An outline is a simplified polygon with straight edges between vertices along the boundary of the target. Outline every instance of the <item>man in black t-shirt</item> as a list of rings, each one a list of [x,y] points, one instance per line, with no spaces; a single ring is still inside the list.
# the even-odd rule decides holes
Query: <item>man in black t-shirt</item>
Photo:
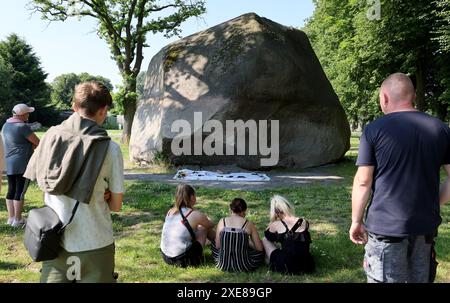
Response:
[[[364,268],[369,282],[429,282],[434,280],[434,266],[430,266],[432,258],[434,238],[441,221],[440,208],[450,197],[450,182],[446,181],[440,193],[440,170],[442,165],[450,176],[450,128],[441,121],[415,109],[413,105],[415,98],[414,86],[408,76],[398,73],[390,76],[383,82],[380,92],[380,103],[384,116],[366,126],[361,137],[357,166],[359,167],[354,180],[352,198],[352,225],[350,231],[350,239],[357,244],[366,244],[365,249]],[[363,218],[366,205],[371,197],[364,222]]]

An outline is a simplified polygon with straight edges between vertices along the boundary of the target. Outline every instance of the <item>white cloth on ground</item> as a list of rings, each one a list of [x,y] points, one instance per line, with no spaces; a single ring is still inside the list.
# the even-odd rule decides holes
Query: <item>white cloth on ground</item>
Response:
[[[195,171],[187,169],[184,169],[177,172],[174,178],[175,180],[196,181],[211,181],[246,182],[253,182],[270,181],[271,179],[266,174],[256,173],[234,173],[224,174],[215,172],[207,171]]]

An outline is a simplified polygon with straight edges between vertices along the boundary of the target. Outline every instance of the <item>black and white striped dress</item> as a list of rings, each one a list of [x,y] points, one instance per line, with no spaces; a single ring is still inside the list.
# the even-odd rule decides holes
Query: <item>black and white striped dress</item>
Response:
[[[212,255],[218,268],[224,271],[237,272],[246,272],[254,270],[264,263],[264,252],[258,251],[249,246],[249,234],[246,233],[244,229],[248,222],[247,220],[241,228],[236,228],[226,227],[225,219],[223,219],[224,223],[224,227],[220,234],[220,240],[221,248],[217,249],[214,242],[212,242]]]

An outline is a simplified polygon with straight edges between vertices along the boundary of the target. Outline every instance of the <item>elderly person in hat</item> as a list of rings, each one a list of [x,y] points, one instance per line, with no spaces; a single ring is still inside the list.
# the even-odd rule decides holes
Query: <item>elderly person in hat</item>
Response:
[[[38,137],[33,132],[27,123],[30,114],[36,110],[32,107],[29,107],[25,104],[18,104],[12,110],[13,115],[3,126],[2,131],[2,135],[4,147],[4,153],[6,164],[6,171],[8,183],[8,190],[6,200],[8,215],[8,224],[14,227],[23,227],[26,222],[22,215],[24,201],[25,185],[26,181],[23,176],[34,149],[38,146],[39,142]]]

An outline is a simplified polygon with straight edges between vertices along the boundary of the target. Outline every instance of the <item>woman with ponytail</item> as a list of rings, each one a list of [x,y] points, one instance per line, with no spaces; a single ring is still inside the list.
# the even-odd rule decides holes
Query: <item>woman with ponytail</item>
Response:
[[[176,190],[175,203],[174,207],[170,209],[166,217],[162,232],[161,245],[162,256],[165,262],[170,265],[175,265],[183,267],[200,265],[203,261],[203,248],[207,239],[214,241],[215,233],[214,228],[214,224],[206,215],[199,211],[194,209],[196,202],[196,196],[194,188],[186,184],[179,184]]]

